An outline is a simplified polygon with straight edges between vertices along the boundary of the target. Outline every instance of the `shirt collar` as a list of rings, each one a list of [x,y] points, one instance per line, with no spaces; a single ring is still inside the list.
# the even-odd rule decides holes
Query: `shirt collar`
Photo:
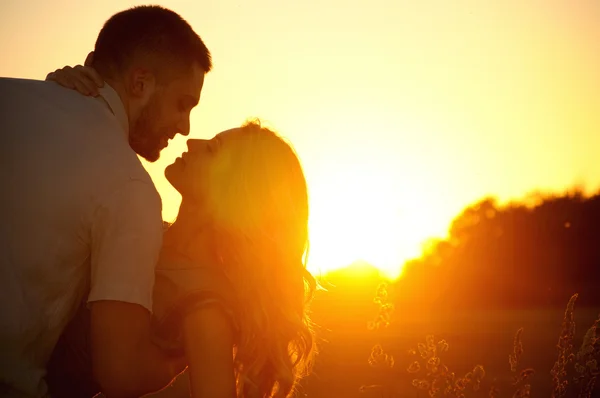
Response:
[[[104,87],[99,88],[99,92],[100,96],[108,106],[117,119],[122,128],[124,133],[127,138],[129,134],[129,123],[127,114],[124,106],[119,95],[108,83],[104,82]]]

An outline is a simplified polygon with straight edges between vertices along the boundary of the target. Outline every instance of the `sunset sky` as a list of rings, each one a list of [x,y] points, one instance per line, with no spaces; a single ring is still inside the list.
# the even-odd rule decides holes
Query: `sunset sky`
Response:
[[[311,194],[311,271],[325,271],[362,259],[394,274],[405,259],[419,254],[421,242],[431,236],[444,236],[451,219],[470,203],[490,193],[503,200],[521,197],[535,189],[558,191],[582,182],[592,191],[600,187],[600,4],[599,0],[505,0],[319,0],[288,1],[278,0],[221,0],[165,1],[154,2],[180,13],[203,39],[213,54],[214,69],[207,77],[199,107],[192,112],[192,137],[209,138],[216,133],[240,124],[249,117],[258,117],[293,142],[305,168]],[[82,64],[105,20],[116,12],[145,2],[108,0],[89,2],[57,0],[3,0],[0,4],[0,76],[41,79],[60,66]],[[163,198],[165,220],[174,219],[180,198],[163,177],[163,169],[185,149],[185,137],[178,136],[155,164],[145,163]]]

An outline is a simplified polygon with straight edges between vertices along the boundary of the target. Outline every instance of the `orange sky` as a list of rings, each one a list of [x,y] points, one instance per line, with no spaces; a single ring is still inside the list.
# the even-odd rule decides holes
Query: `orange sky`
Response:
[[[561,190],[581,181],[593,189],[600,187],[600,44],[600,3],[596,0],[567,1],[401,0],[336,0],[320,1],[242,0],[164,1],[158,3],[178,12],[192,24],[212,52],[215,68],[207,77],[200,106],[192,112],[192,137],[207,137],[241,123],[248,117],[259,117],[293,142],[305,166],[311,197],[311,270],[328,270],[362,258],[394,273],[405,258],[418,254],[420,242],[432,235],[444,235],[450,221],[464,206],[490,193],[504,199],[519,197],[534,189]],[[0,6],[0,76],[44,78],[46,73],[66,64],[82,63],[104,21],[114,13],[141,2],[109,0],[100,2],[23,0],[3,0]],[[163,198],[165,219],[173,220],[180,198],[162,176],[163,168],[185,149],[185,138],[176,138],[157,163],[147,166]]]

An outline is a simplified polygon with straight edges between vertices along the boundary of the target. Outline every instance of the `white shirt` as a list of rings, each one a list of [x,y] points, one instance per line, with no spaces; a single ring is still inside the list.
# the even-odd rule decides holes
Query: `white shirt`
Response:
[[[101,98],[86,97],[51,82],[0,78],[0,254],[0,396],[8,386],[14,397],[41,397],[48,393],[44,378],[46,364],[61,333],[86,295],[87,301],[114,300],[140,304],[151,311],[154,273],[162,241],[161,201],[150,177],[128,143],[128,118],[118,94],[107,84],[101,89]]]

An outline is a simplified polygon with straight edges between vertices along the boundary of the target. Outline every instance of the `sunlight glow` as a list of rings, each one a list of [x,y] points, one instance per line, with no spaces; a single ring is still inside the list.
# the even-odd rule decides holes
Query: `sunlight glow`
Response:
[[[207,75],[200,105],[192,111],[190,137],[176,137],[156,163],[144,163],[162,198],[164,220],[174,221],[182,197],[164,180],[164,168],[186,149],[186,138],[209,138],[254,116],[266,120],[294,144],[306,170],[311,204],[309,269],[315,273],[325,273],[361,261],[371,263],[391,277],[397,277],[405,260],[421,255],[422,242],[432,237],[444,237],[450,221],[468,204],[491,194],[501,201],[522,196],[533,189],[561,190],[579,181],[594,185],[600,184],[600,163],[597,154],[600,143],[600,77],[599,68],[600,2],[589,0],[574,6],[568,1],[549,2],[444,0],[430,2],[375,0],[365,1],[289,2],[272,0],[195,2],[184,0],[164,0],[159,3],[182,14],[204,39],[213,54],[214,70]],[[4,17],[0,29],[0,50],[8,55],[0,65],[0,76],[41,79],[60,66],[81,64],[94,45],[99,30],[110,15],[144,1],[138,0],[73,1],[7,1],[0,6]]]
[[[322,178],[311,187],[311,207],[310,230],[311,245],[308,266],[312,272],[319,274],[345,267],[357,261],[363,261],[376,267],[386,276],[395,280],[401,273],[402,266],[405,260],[420,256],[423,239],[435,231],[432,224],[415,203],[406,202],[411,196],[406,193],[402,195],[383,170],[360,168],[345,165],[339,168],[338,174]],[[415,197],[421,197],[415,192],[410,192]]]

